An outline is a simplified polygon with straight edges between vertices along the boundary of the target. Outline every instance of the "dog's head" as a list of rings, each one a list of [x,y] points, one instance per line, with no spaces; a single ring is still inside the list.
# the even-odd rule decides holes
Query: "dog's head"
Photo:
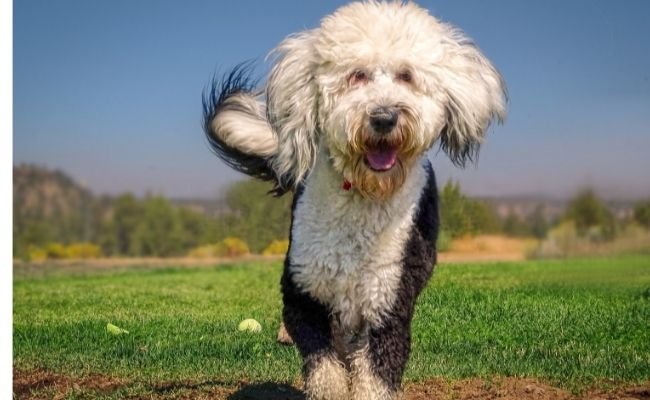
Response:
[[[274,65],[266,86],[267,118],[277,137],[278,148],[272,164],[284,184],[295,185],[305,178],[313,166],[320,146],[324,146],[334,168],[364,196],[379,199],[388,197],[400,187],[417,159],[437,141],[455,164],[463,165],[474,156],[491,121],[505,118],[505,85],[500,75],[474,44],[456,28],[429,15],[427,11],[412,3],[359,2],[344,6],[323,20],[320,27],[286,38],[275,51]]]

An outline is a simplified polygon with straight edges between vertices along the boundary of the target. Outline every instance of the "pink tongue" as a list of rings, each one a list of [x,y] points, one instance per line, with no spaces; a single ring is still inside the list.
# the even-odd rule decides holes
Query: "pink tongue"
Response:
[[[378,149],[369,151],[366,155],[366,160],[370,167],[375,170],[380,171],[384,171],[388,170],[393,167],[396,161],[397,157],[397,149]]]

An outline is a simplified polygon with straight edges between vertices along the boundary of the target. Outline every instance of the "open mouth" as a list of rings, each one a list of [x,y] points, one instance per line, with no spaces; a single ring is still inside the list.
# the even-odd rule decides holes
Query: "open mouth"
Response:
[[[398,158],[398,147],[385,144],[383,144],[369,149],[365,156],[365,162],[372,170],[381,172],[390,170],[396,163]]]

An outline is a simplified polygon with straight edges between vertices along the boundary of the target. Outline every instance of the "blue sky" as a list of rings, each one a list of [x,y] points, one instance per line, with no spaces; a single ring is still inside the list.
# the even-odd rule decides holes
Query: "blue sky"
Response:
[[[200,94],[216,67],[226,68],[244,60],[255,59],[261,61],[260,71],[265,71],[264,57],[285,35],[318,25],[319,19],[345,2],[337,1],[214,1],[122,0],[100,1],[74,0],[15,0],[14,5],[14,164],[28,162],[64,170],[97,193],[154,192],[177,197],[216,196],[226,184],[242,177],[228,169],[209,152],[200,129]],[[505,125],[493,127],[481,152],[478,166],[460,170],[451,166],[442,152],[430,154],[440,182],[456,178],[468,193],[479,195],[545,194],[551,196],[568,196],[579,186],[592,185],[608,198],[650,196],[650,28],[650,2],[642,0],[612,1],[466,1],[419,1],[435,15],[460,27],[472,37],[503,74],[510,92],[509,116]]]

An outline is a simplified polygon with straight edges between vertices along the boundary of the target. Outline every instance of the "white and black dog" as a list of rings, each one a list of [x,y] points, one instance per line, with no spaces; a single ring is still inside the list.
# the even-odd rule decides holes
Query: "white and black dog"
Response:
[[[234,169],[275,183],[275,194],[294,191],[290,245],[281,282],[284,304],[283,321],[304,359],[305,391],[308,399],[393,399],[399,395],[401,380],[410,349],[410,326],[416,298],[430,278],[436,259],[438,220],[437,190],[433,171],[425,153],[437,142],[457,165],[473,158],[491,121],[505,118],[506,91],[503,79],[481,52],[460,30],[435,18],[414,3],[366,1],[345,6],[323,19],[320,27],[288,37],[274,51],[273,68],[262,90],[257,90],[248,77],[250,68],[239,66],[204,93],[204,126],[211,148]]]

